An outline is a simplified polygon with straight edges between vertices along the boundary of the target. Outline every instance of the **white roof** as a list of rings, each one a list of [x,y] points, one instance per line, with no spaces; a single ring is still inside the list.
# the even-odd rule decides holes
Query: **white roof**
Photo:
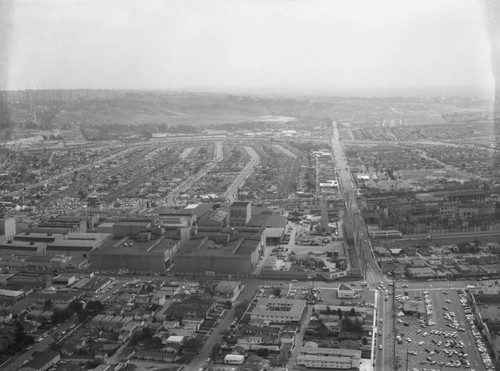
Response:
[[[244,360],[244,355],[228,354],[227,354],[224,359],[227,360],[240,361]]]
[[[9,297],[17,297],[22,295],[25,293],[22,291],[18,291],[10,290],[0,289],[0,296]]]
[[[170,336],[167,338],[167,342],[176,343],[181,343],[183,341],[184,337],[185,336],[178,336],[172,335],[174,336]]]

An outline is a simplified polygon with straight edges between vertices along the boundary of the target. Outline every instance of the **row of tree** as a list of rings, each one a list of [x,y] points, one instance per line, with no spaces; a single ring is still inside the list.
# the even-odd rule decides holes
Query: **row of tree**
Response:
[[[88,318],[90,318],[100,313],[104,310],[104,304],[97,300],[87,302],[85,306],[83,302],[79,301],[74,301],[69,304],[68,308],[64,309],[54,309],[51,319],[54,324],[64,322],[71,318],[72,315],[77,314],[80,322],[84,321]],[[53,304],[47,300],[44,305],[44,309],[48,310]]]

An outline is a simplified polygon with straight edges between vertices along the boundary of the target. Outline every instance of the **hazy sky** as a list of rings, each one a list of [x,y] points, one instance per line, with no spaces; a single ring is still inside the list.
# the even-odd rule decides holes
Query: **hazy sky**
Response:
[[[488,39],[480,0],[205,0],[12,0],[6,27],[10,30],[7,47],[6,77],[8,89],[41,88],[87,88],[190,89],[216,91],[246,91],[267,90],[325,92],[341,89],[388,88],[456,88],[469,87],[489,92],[493,87]]]

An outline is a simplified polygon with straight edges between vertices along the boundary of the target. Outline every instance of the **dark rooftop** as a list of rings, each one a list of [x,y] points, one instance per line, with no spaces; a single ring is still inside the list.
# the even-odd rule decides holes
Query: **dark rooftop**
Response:
[[[261,240],[253,239],[247,239],[243,237],[238,238],[226,243],[216,243],[215,241],[208,239],[193,239],[186,242],[180,247],[179,254],[200,255],[208,256],[219,255],[219,256],[226,255],[248,255],[254,252]]]

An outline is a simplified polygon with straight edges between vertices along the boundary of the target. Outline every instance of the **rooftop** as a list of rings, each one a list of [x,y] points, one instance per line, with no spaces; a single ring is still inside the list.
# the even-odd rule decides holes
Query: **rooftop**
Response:
[[[261,298],[251,312],[252,315],[264,316],[268,317],[280,317],[284,316],[289,317],[300,317],[302,314],[306,306],[306,300],[292,299],[270,298]]]
[[[178,242],[178,241],[166,238],[162,236],[157,239],[146,241],[138,241],[129,238],[125,240],[118,238],[112,239],[103,245],[100,249],[93,252],[93,255],[127,254],[130,255],[136,254],[138,255],[146,253],[161,253],[175,246]]]
[[[56,358],[60,356],[58,352],[51,350],[46,350],[48,351],[40,352],[36,352],[36,356],[24,366],[28,368],[31,368],[37,370],[41,369],[51,361]]]
[[[241,256],[249,255],[254,252],[257,247],[260,243],[260,240],[254,239],[248,239],[244,237],[238,237],[240,238],[224,243],[218,243],[208,238],[202,239],[193,239],[185,242],[181,247],[178,253],[188,255],[203,255],[210,256],[217,255],[221,256],[228,255],[243,255]]]
[[[235,201],[237,202],[234,202],[229,206],[234,207],[245,207],[251,202],[249,201]]]
[[[24,250],[28,251],[29,250],[35,250],[42,247],[46,247],[47,245],[46,243],[36,242],[14,241],[10,242],[6,242],[0,243],[0,249],[9,249]]]
[[[99,246],[100,241],[88,240],[71,240],[66,239],[62,240],[56,240],[48,244],[47,249],[50,250],[72,249],[79,250],[77,249],[83,250],[90,251]]]
[[[252,226],[268,228],[284,228],[287,222],[287,219],[280,215],[276,214],[260,214],[258,215],[254,215],[247,224],[248,226]]]

